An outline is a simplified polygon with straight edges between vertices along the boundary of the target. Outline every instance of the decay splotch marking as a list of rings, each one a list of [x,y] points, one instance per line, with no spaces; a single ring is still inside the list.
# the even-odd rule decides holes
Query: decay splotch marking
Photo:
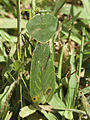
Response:
[[[48,88],[45,93],[47,95],[49,95],[52,89],[53,88]]]
[[[39,26],[37,29],[36,27],[36,31],[39,31],[40,30]]]

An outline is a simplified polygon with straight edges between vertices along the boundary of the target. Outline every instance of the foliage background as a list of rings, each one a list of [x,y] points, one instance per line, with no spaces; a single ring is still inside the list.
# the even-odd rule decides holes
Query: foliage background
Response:
[[[47,13],[54,15],[58,18],[59,24],[57,31],[53,37],[53,58],[56,76],[56,91],[52,99],[48,104],[53,106],[54,110],[63,108],[64,114],[60,111],[56,113],[52,114],[51,112],[41,111],[37,109],[37,110],[32,111],[31,108],[27,111],[31,110],[29,114],[32,114],[28,118],[26,114],[26,119],[38,120],[41,119],[52,119],[54,120],[59,119],[65,120],[63,119],[84,120],[89,119],[90,115],[90,77],[90,0],[77,0],[73,1],[69,0],[65,1],[65,0],[23,0],[21,2],[20,8],[21,14],[21,50],[22,48],[21,55],[21,61],[18,60],[17,55],[17,2],[14,0],[0,0],[0,119],[2,120],[6,119],[19,120],[20,118],[19,112],[21,108],[28,105],[32,105],[31,99],[28,91],[29,87],[30,73],[30,69],[33,52],[38,42],[32,38],[32,37],[28,35],[26,27],[28,20],[32,18],[36,14],[42,12],[43,10],[47,10]],[[72,109],[76,110],[72,116],[72,112],[65,110],[68,109]],[[72,91],[71,86],[76,87],[77,84],[77,89],[73,90]],[[80,79],[80,83],[75,83],[75,81]],[[81,114],[81,112],[85,112],[85,114]],[[24,110],[23,114],[25,113],[26,109]],[[76,111],[80,109],[82,111]]]

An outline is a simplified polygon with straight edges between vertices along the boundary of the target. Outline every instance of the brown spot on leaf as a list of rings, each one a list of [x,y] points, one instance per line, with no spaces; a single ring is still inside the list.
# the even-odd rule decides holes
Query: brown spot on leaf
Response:
[[[40,29],[41,28],[36,28],[36,31],[39,31]]]
[[[49,95],[50,93],[52,88],[48,88],[46,91],[46,95]]]
[[[35,32],[32,32],[32,36],[34,33]]]

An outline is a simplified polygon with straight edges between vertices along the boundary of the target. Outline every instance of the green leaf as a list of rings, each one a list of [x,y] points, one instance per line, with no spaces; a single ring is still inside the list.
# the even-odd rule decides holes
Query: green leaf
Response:
[[[11,43],[10,45],[11,47],[9,55],[11,58],[13,56],[16,50],[16,44],[15,43]]]
[[[73,27],[71,31],[71,33],[70,38],[75,42],[79,44],[81,44],[81,38],[82,38],[80,34],[78,32],[80,31],[78,30],[74,27]],[[70,26],[71,23],[67,21],[69,20],[66,20],[63,22],[62,31],[61,32],[66,35],[67,38],[68,36],[69,32],[68,34]]]
[[[16,43],[17,41],[17,37],[9,35],[8,33],[3,30],[0,30],[0,40],[3,42]]]
[[[87,25],[89,23],[90,25],[90,11],[89,13],[90,9],[90,6],[89,8],[90,4],[90,0],[82,0],[83,4],[84,7],[80,6],[76,7],[78,6],[73,6],[73,16],[74,16],[80,12],[80,16],[79,14],[78,18],[87,19]],[[70,4],[65,4],[62,8],[61,10],[60,8],[60,12],[61,12],[66,15],[70,15],[71,10],[70,12],[71,6]]]
[[[60,109],[65,108],[65,105],[63,101],[59,98],[57,92],[53,97],[51,101],[48,103],[55,109],[59,109],[62,108]],[[62,111],[60,111],[59,114],[62,115],[65,113]]]
[[[89,21],[90,24],[90,0],[82,0],[82,2],[84,6],[84,10],[85,14],[84,14]]]
[[[40,14],[42,15],[37,15],[32,18],[27,24],[26,27],[30,35],[36,40],[42,42],[47,42],[52,36],[56,31],[57,29],[58,21],[56,17],[52,15],[48,14]]]
[[[17,28],[17,19],[4,18],[0,18],[0,28],[6,28],[10,29],[13,28]],[[27,20],[22,19],[21,22],[21,28],[25,28],[27,23]]]
[[[46,116],[44,116],[40,113],[38,112],[36,112],[32,114],[27,117],[27,120],[48,120],[44,117]]]
[[[26,106],[20,109],[22,110],[19,112],[20,117],[24,118],[30,115],[31,114],[32,114],[37,110],[35,109],[30,105],[31,106]]]
[[[57,76],[60,80],[61,78],[62,68],[62,64],[64,51],[64,45],[63,45],[60,56],[58,69],[58,74]],[[60,81],[59,80],[59,82],[60,82]]]
[[[4,120],[5,116],[6,117],[8,109],[9,109],[9,102],[12,95],[12,93],[16,84],[16,81],[14,82],[9,86],[6,86],[3,93],[1,94],[0,95],[0,120]],[[9,115],[8,117],[10,117]]]
[[[54,14],[57,15],[60,10],[63,6],[65,4],[66,0],[58,0],[55,7]]]
[[[90,94],[87,98],[87,100],[89,103],[90,105]]]
[[[42,111],[42,112],[48,120],[57,120],[57,117],[53,114],[49,112],[47,113],[46,111]]]
[[[67,89],[68,85],[69,82],[67,77],[65,77],[61,79],[62,85],[66,87]]]
[[[82,13],[79,15],[79,18],[84,18],[83,12],[83,8],[80,6],[76,7],[78,6],[73,6],[73,16],[74,16],[80,12]],[[70,4],[66,4],[62,7],[61,12],[66,15],[70,15],[71,10],[71,6],[73,5]]]
[[[72,52],[70,60],[71,70],[71,74],[69,82],[68,89],[66,97],[66,104],[69,109],[74,107],[75,102],[75,98],[76,92],[77,82],[76,73],[73,73],[76,71],[75,64],[75,51],[76,50],[72,49]],[[66,110],[66,115],[64,115],[68,117],[66,118],[71,117],[68,119],[72,119],[73,117],[72,112],[69,113],[69,117],[67,112]]]
[[[85,76],[89,78],[90,78],[90,62],[88,62],[90,57],[90,55],[86,55],[88,56],[86,58],[84,54],[84,59],[87,59],[83,62],[83,66],[85,69]],[[88,51],[89,53],[89,50]]]
[[[10,120],[12,116],[13,113],[9,111],[8,111],[6,116],[4,120]]]
[[[9,35],[8,33],[3,30],[0,30],[0,40],[2,43],[6,43],[6,47],[10,48],[9,51],[9,55],[11,58],[14,54],[16,50],[16,47],[17,37]],[[1,58],[0,60],[2,60]]]
[[[65,104],[64,103],[59,97],[57,93],[55,94],[54,95],[52,99],[49,103],[54,109],[65,108]]]
[[[80,90],[80,93],[83,92],[83,94],[88,94],[90,91],[90,86],[89,86],[87,87],[86,87]]]
[[[77,82],[76,73],[73,73],[76,71],[75,64],[75,51],[76,50],[72,49],[72,52],[70,60],[71,70],[71,74],[69,82],[68,91],[67,92],[66,103],[68,107],[69,108],[73,108],[74,106],[74,102],[76,101],[74,101],[76,89]]]
[[[0,40],[0,62],[5,62],[7,59],[7,57],[5,49],[2,42]]]
[[[13,67],[15,71],[19,72],[23,72],[24,70],[24,66],[22,62],[17,60],[13,63]]]
[[[90,119],[90,106],[86,98],[82,92],[82,101],[84,108],[86,112]]]
[[[16,84],[16,81],[14,82],[9,86],[6,86],[6,87],[3,93],[1,94],[0,95],[0,111],[1,113],[5,110],[4,109],[6,110],[9,104],[8,104],[12,94],[14,88]],[[0,115],[1,115],[1,114],[0,113]]]
[[[73,119],[73,115],[71,111],[65,111],[64,115],[66,119]]]
[[[1,111],[5,103],[7,95],[8,95],[9,87],[10,86],[6,86],[6,87],[3,93],[1,94],[0,95],[0,109]]]
[[[31,68],[30,75],[30,94],[33,102],[37,104],[42,103],[49,102],[51,99],[55,90],[55,73],[53,64],[51,55],[50,54],[49,48],[48,44],[41,44],[37,45],[32,58]]]

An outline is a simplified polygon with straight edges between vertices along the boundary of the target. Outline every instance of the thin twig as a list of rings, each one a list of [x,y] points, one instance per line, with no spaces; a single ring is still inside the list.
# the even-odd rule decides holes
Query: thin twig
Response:
[[[17,48],[18,60],[20,60],[21,56],[21,33],[20,35],[21,31],[21,23],[20,25],[21,21],[20,6],[20,0],[17,0],[17,39],[18,37],[17,42]]]

